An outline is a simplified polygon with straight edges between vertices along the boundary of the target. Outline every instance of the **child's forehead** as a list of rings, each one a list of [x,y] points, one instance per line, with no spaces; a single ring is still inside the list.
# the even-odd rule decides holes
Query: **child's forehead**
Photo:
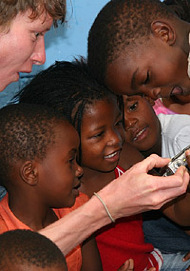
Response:
[[[124,100],[129,101],[131,101],[143,98],[146,97],[142,94],[138,94],[134,95],[123,95]]]
[[[85,107],[83,117],[86,114],[90,114],[88,113],[92,111],[90,110],[96,110],[101,111],[101,109],[105,108],[105,105],[113,108],[119,108],[118,100],[117,96],[113,94],[113,96],[111,93],[111,95],[103,97],[102,99],[93,100],[93,101],[85,105]]]

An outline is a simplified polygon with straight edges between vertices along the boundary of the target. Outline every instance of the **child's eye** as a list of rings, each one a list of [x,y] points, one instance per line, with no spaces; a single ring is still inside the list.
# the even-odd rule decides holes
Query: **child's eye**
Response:
[[[149,71],[147,71],[147,75],[146,78],[143,83],[145,85],[149,83],[150,78]]]
[[[103,135],[103,131],[101,132],[100,132],[92,136],[93,138],[97,138],[102,136]]]
[[[123,125],[123,120],[121,119],[118,121],[117,121],[115,125],[118,126]]]
[[[139,102],[136,102],[134,103],[130,106],[128,106],[129,111],[135,111],[137,109],[138,103]]]
[[[75,156],[73,158],[72,156],[69,160],[69,164],[70,162],[71,164],[75,162],[76,160],[76,156]]]

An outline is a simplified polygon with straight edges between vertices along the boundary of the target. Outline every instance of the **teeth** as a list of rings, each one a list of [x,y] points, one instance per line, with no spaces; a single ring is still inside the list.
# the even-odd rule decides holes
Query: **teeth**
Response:
[[[144,132],[146,128],[143,129],[137,134],[133,140],[134,141],[136,141],[139,136]]]
[[[117,151],[109,155],[105,156],[105,158],[110,158],[114,157],[117,153]]]

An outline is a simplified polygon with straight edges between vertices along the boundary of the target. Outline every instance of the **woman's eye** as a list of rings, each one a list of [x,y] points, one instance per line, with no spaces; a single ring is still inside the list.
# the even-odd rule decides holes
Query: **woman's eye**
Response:
[[[145,81],[142,83],[145,85],[149,83],[150,78],[149,71],[147,71],[147,75]]]
[[[44,36],[44,33],[42,32],[36,32],[34,33],[36,38],[36,39],[40,36]]]
[[[39,35],[40,37],[40,33],[38,32],[36,32],[35,35],[36,39]]]

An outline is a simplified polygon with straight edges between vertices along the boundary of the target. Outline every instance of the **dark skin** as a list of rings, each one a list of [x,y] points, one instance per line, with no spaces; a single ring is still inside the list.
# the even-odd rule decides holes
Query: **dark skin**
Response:
[[[80,190],[85,193],[90,197],[96,192],[102,189],[106,185],[115,179],[115,175],[114,170],[118,163],[122,167],[126,170],[130,168],[134,164],[144,159],[143,156],[134,148],[130,144],[126,143],[123,144],[124,140],[124,132],[122,122],[122,117],[115,100],[109,101],[98,101],[84,112],[81,129],[81,137],[82,159],[81,164],[84,170],[84,174],[81,179],[81,185]],[[130,159],[128,159],[126,153],[130,153]],[[107,157],[113,154],[116,153],[112,158]]]
[[[141,42],[137,40],[136,41],[132,48],[126,48],[126,52],[121,53],[119,57],[107,66],[107,70],[105,78],[105,82],[108,87],[116,93],[120,94],[131,95],[143,93],[156,100],[159,97],[168,97],[171,95],[186,95],[190,93],[190,81],[187,72],[187,60],[189,49],[188,35],[190,31],[190,24],[183,21],[177,20],[175,22],[171,22],[168,20],[160,20],[152,21],[150,35],[147,40],[144,38]],[[130,54],[126,54],[129,50]]]

